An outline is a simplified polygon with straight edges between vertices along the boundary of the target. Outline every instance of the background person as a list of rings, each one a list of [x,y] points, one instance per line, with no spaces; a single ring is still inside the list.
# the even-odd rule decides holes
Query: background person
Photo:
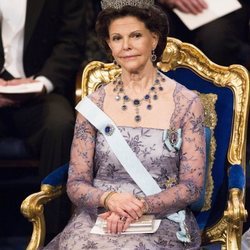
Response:
[[[18,85],[24,83],[41,82],[45,85],[42,93],[15,95],[8,95],[0,94],[0,137],[12,136],[21,138],[25,141],[34,157],[39,158],[40,180],[57,167],[69,161],[71,144],[73,136],[75,115],[72,106],[74,91],[76,75],[84,56],[85,19],[84,14],[84,0],[0,0],[0,21],[1,27],[0,50],[0,85]],[[50,213],[46,214],[50,222],[46,232],[51,235],[55,235],[67,219],[66,210],[66,201],[62,200],[55,203]],[[12,214],[11,220],[20,215],[19,202],[16,207],[18,215]],[[7,216],[6,221],[7,226],[10,223]]]
[[[69,102],[73,98],[76,74],[83,59],[84,51],[83,47],[85,26],[83,13],[84,5],[82,0],[15,0],[11,1],[3,0],[0,4],[1,32],[0,49],[0,85],[18,85],[22,83],[39,82],[44,83],[44,90],[39,94],[9,95],[0,94],[0,137],[11,136],[17,136],[24,139],[34,156],[38,156],[40,160],[39,170],[42,178],[55,168],[69,161],[70,148],[74,126],[74,112]]]
[[[243,7],[231,13],[230,13],[191,31],[185,26],[179,18],[172,10],[174,7],[183,12],[195,15],[200,13],[206,9],[209,2],[206,0],[158,0],[157,2],[163,7],[169,16],[170,24],[170,36],[178,38],[185,42],[189,42],[195,45],[210,59],[216,63],[226,66],[233,64],[241,64],[250,70],[250,5],[248,0],[239,0]]]

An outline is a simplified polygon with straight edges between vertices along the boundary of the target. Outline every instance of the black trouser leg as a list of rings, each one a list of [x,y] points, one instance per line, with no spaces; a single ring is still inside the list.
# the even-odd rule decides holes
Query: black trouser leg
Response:
[[[26,141],[34,155],[37,155],[40,159],[39,171],[41,180],[49,173],[63,164],[69,162],[70,156],[70,151],[73,134],[75,118],[73,110],[64,97],[54,94],[48,94],[40,99],[26,104],[19,108],[13,109],[12,119],[13,119],[15,126],[15,130],[18,135],[26,140]],[[53,204],[46,205],[45,211],[45,215],[47,223],[47,233],[52,237],[62,229],[69,217],[70,209],[70,204],[67,198],[61,198],[53,202]]]
[[[74,124],[75,119],[72,107],[69,104],[64,97],[54,94],[49,94],[37,101],[28,103],[19,108],[17,108],[13,115],[13,120],[17,134],[25,140],[34,154],[40,158],[40,165],[39,169],[41,178],[43,178],[49,173],[61,165],[69,161],[71,144],[73,136]]]

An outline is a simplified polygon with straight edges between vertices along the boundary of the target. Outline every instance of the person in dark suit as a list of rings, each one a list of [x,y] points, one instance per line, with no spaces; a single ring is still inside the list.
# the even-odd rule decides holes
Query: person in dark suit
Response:
[[[84,0],[15,0],[9,1],[0,1],[0,24],[1,28],[0,49],[0,85],[18,85],[23,83],[40,82],[44,85],[44,89],[40,93],[24,94],[0,94],[0,137],[13,136],[22,138],[28,145],[32,154],[40,159],[39,174],[39,179],[43,178],[50,172],[61,165],[69,161],[70,151],[74,128],[75,115],[72,107],[76,75],[84,58],[85,19],[84,14],[85,5]],[[45,211],[47,224],[47,236],[48,240],[64,226],[70,214],[70,204],[65,197],[46,207]]]
[[[191,15],[195,15],[203,11],[208,7],[209,1],[207,0],[158,0],[157,2],[165,9],[169,17],[170,23],[170,35],[180,39],[185,42],[189,42],[195,45],[204,52],[206,56],[216,63],[226,66],[233,64],[241,64],[250,70],[250,4],[248,0],[239,0],[242,6],[241,8],[206,24],[192,31],[191,31],[184,25],[180,19],[172,10],[174,8]]]
[[[57,167],[69,161],[69,157],[75,119],[73,109],[69,101],[73,98],[76,74],[84,57],[84,31],[85,27],[84,12],[84,0],[14,0],[14,1],[0,1],[0,18],[2,39],[0,39],[0,85],[18,85],[22,83],[43,82],[44,88],[41,93],[32,94],[12,95],[0,94],[0,137],[11,135],[23,138],[29,147],[33,155],[40,158],[40,165],[39,169],[41,178]]]

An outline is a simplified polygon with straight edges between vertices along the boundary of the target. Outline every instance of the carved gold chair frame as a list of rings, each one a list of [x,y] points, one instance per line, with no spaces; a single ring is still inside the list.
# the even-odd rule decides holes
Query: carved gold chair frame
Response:
[[[233,165],[238,164],[242,166],[245,172],[246,164],[246,157],[245,153],[246,143],[246,133],[248,112],[249,94],[249,76],[247,70],[243,67],[239,65],[232,65],[228,67],[220,66],[210,61],[201,51],[191,44],[184,43],[177,39],[169,37],[168,42],[161,61],[157,66],[164,72],[182,67],[188,68],[198,74],[202,78],[212,82],[217,86],[230,88],[234,96],[234,101],[233,124],[229,147],[227,153],[228,162]],[[222,249],[235,250],[240,249],[240,245],[242,229],[242,223],[246,220],[247,214],[244,205],[244,191],[237,188],[232,188],[229,192],[227,206],[221,219],[213,226],[205,229],[202,233],[202,239],[204,244],[220,242]],[[33,223],[33,231],[31,239],[27,248],[29,250],[35,250],[44,245],[45,233],[45,222],[43,212],[45,204],[61,195],[65,190],[63,186],[59,186],[41,185],[41,191],[27,197],[23,202],[21,206],[21,211],[28,220]],[[107,64],[97,61],[93,61],[86,66],[83,72],[81,85],[77,90],[78,100],[96,90],[101,84],[109,82],[120,74],[120,69],[112,63]]]

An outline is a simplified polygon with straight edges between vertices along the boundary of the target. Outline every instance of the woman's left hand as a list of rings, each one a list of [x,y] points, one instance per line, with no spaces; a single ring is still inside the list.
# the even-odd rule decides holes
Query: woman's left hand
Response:
[[[107,232],[113,234],[119,234],[123,232],[128,228],[130,224],[133,220],[130,218],[125,217],[121,216],[114,212],[109,211],[99,215],[101,218],[107,221]]]
[[[129,193],[114,193],[107,199],[106,200],[106,205],[110,211],[112,211],[122,216],[128,217],[135,220],[140,218],[143,214],[144,207],[144,203],[133,195]]]

